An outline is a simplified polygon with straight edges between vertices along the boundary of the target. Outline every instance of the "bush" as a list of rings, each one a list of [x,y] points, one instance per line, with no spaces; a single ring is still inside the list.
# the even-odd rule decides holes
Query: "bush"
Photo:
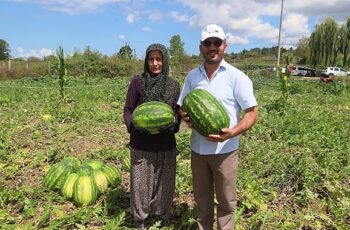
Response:
[[[116,57],[103,57],[99,59],[93,59],[82,56],[77,56],[75,57],[66,58],[66,67],[67,75],[73,76],[96,77],[112,78],[117,77],[130,77],[143,71],[143,61],[134,59],[124,59]],[[26,62],[22,60],[15,60],[11,62],[11,67],[9,70],[7,63],[3,63],[2,67],[0,67],[0,80],[9,79],[18,79],[24,77],[36,77],[52,75],[57,75],[58,61],[54,58],[50,61],[35,60]]]

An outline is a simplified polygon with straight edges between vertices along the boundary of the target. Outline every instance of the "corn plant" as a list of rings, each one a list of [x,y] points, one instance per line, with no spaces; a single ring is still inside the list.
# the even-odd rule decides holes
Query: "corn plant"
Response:
[[[283,73],[281,68],[280,70],[279,68],[279,74],[281,86],[282,98],[287,99],[289,94],[290,94],[290,72],[288,67],[291,62],[293,57],[292,54],[287,54],[285,57],[286,65],[285,70]]]
[[[63,48],[64,47],[60,46],[59,47],[56,51],[57,56],[58,60],[58,73],[59,79],[60,93],[61,97],[64,101],[65,98],[64,91],[64,85],[66,80],[65,77],[65,66],[64,53]]]

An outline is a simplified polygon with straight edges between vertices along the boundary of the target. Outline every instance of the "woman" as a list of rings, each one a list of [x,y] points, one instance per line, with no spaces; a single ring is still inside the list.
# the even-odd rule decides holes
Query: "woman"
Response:
[[[131,193],[131,209],[134,220],[137,224],[139,229],[143,229],[145,219],[151,215],[164,221],[169,220],[175,186],[176,160],[176,156],[178,152],[176,146],[175,134],[179,129],[180,119],[179,119],[177,102],[180,92],[180,87],[177,81],[169,77],[168,53],[166,47],[160,44],[152,44],[147,48],[144,66],[144,71],[142,75],[134,76],[130,83],[127,94],[124,110],[124,119],[127,129],[130,134],[131,160],[131,171],[130,175]],[[168,104],[174,109],[174,124],[160,130],[161,132],[157,134],[149,134],[147,130],[135,128],[132,123],[132,113],[136,107],[143,103],[150,101],[160,101]]]

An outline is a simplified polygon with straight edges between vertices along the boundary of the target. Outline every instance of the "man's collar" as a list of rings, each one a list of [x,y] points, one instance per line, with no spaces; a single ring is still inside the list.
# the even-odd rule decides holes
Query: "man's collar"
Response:
[[[219,70],[223,69],[223,70],[227,69],[227,67],[228,63],[223,59],[222,60],[220,63],[220,65],[218,69]],[[200,65],[199,69],[200,67],[200,70],[205,72],[204,63],[204,62]]]

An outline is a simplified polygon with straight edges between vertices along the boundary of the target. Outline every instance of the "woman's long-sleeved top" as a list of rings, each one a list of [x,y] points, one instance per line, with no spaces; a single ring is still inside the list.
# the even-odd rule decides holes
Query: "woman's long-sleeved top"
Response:
[[[130,147],[136,149],[155,152],[158,151],[164,151],[172,149],[176,147],[176,143],[175,134],[169,135],[160,133],[158,134],[137,136],[130,134]],[[127,94],[123,113],[124,119],[128,131],[130,131],[130,125],[132,121],[132,114],[136,107],[144,102],[144,93],[142,89],[140,76],[134,76],[130,83]],[[174,123],[175,127],[175,133],[178,132],[180,124],[180,118],[178,112],[178,108],[177,101],[181,90],[178,90],[171,106],[173,108],[175,119]]]

